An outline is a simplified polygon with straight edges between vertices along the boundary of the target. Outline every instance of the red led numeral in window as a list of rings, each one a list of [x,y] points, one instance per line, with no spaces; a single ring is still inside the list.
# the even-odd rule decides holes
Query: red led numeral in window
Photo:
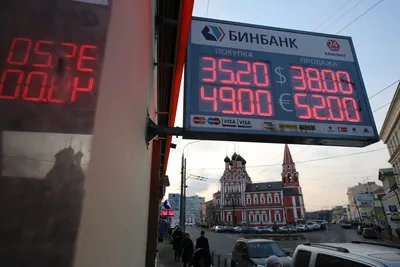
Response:
[[[228,59],[221,59],[219,60],[218,61],[218,68],[221,73],[225,73],[228,74],[229,78],[230,79],[221,79],[221,83],[228,84],[233,84],[235,80],[234,76],[235,76],[233,71],[227,68],[224,68],[223,65],[225,63],[232,63],[232,60]]]
[[[310,95],[303,93],[296,93],[294,96],[295,105],[300,114],[298,117],[302,119],[330,120],[337,121],[360,122],[360,115],[358,105],[356,100],[352,97],[348,97],[340,98],[336,96],[325,96],[316,94]]]
[[[354,92],[353,83],[350,76],[348,72],[344,71],[336,71],[325,69],[320,70],[315,68],[307,68],[300,66],[291,66],[293,87],[296,90],[308,90],[312,92],[316,92],[339,93],[351,95]]]
[[[273,114],[271,100],[271,92],[264,90],[258,90],[254,91],[248,88],[240,88],[237,90],[231,87],[225,86],[219,88],[215,87],[210,87],[200,86],[200,97],[205,102],[212,103],[212,112],[220,112],[224,114],[238,114],[250,116],[256,114],[260,116],[270,116]]]
[[[209,67],[203,67],[202,70],[210,73],[208,76],[210,77],[201,79],[205,82],[215,82],[216,80],[216,61],[215,59],[211,57],[203,56],[202,59],[204,61],[209,62]]]

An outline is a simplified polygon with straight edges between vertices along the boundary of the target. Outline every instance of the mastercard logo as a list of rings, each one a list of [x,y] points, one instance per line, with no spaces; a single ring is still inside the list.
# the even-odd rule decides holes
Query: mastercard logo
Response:
[[[206,119],[203,117],[197,117],[197,116],[193,118],[193,122],[196,124],[204,124],[206,123]]]
[[[208,124],[213,125],[218,125],[222,122],[221,121],[220,119],[216,117],[217,118],[208,118],[207,120]]]

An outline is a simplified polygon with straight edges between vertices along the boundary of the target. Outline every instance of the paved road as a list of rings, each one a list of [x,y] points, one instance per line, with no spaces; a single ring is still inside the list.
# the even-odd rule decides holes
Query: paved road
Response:
[[[277,241],[276,241],[281,247],[293,253],[297,245],[307,242],[327,243],[331,243],[335,242],[339,243],[355,241],[367,241],[357,234],[356,229],[344,229],[337,225],[331,225],[327,230],[316,231],[304,233],[308,240]],[[209,240],[211,250],[218,254],[224,255],[229,257],[231,253],[237,238],[236,234],[222,233],[216,233],[206,229],[206,236]],[[196,238],[200,236],[201,228],[193,227],[187,227],[186,229],[191,235],[192,240],[195,242]]]

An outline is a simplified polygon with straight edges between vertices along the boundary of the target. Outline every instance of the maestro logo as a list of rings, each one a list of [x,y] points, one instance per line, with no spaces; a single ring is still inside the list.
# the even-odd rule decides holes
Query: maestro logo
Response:
[[[193,122],[196,124],[204,124],[206,123],[206,119],[203,117],[199,117],[197,116],[193,118]]]
[[[221,41],[224,39],[225,35],[225,34],[221,27],[206,25],[201,32],[205,39],[209,41]]]
[[[219,125],[221,122],[222,121],[218,118],[216,117],[212,118],[214,117],[211,117],[207,119],[208,124],[213,125]]]
[[[335,40],[328,40],[327,43],[328,48],[332,51],[336,52],[340,50],[340,46],[338,42]]]

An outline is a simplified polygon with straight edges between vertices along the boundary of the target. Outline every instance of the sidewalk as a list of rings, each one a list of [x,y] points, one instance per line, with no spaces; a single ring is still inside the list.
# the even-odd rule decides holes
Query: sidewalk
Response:
[[[168,244],[170,243],[167,241],[162,242],[164,243],[158,243],[158,251],[157,253],[155,266],[158,267],[179,267],[183,266],[182,262],[176,262],[174,259],[174,251],[172,248],[172,244]]]

